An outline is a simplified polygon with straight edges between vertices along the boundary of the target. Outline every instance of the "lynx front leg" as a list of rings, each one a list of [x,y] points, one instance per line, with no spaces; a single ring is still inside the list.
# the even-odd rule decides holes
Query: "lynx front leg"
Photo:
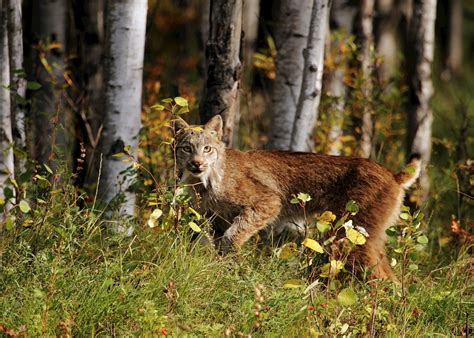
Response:
[[[239,250],[242,245],[252,236],[268,224],[277,218],[281,209],[281,204],[279,198],[275,197],[275,198],[259,201],[258,206],[245,207],[240,215],[234,218],[233,223],[223,235],[221,249],[224,253],[228,251],[232,248]]]

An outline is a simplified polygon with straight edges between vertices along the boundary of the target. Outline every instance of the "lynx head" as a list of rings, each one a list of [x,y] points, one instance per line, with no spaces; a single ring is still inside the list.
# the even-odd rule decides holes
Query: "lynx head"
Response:
[[[175,121],[176,158],[178,169],[185,174],[189,174],[194,177],[200,178],[206,187],[207,182],[214,169],[218,169],[220,164],[219,162],[224,153],[225,145],[221,140],[223,124],[222,119],[220,115],[216,115],[208,122],[204,125],[200,126],[191,126],[179,117]]]

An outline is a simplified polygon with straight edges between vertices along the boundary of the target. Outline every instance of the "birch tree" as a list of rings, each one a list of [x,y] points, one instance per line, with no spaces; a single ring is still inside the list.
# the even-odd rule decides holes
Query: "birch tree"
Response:
[[[41,163],[45,163],[54,159],[54,149],[62,149],[65,155],[66,139],[64,129],[66,118],[62,93],[64,82],[63,74],[65,66],[64,60],[66,51],[67,15],[67,1],[51,0],[33,1],[33,11],[32,34],[40,41],[44,47],[49,46],[43,50],[36,49],[36,61],[38,67],[36,71],[37,80],[43,87],[35,93],[33,114],[34,138],[37,142],[34,146],[34,158]]]
[[[257,39],[258,33],[259,20],[260,6],[260,0],[245,0],[243,3],[243,16],[242,23],[244,35],[244,44],[243,49],[244,55],[245,67],[250,68],[252,64],[253,60],[253,56],[256,46]]]
[[[330,71],[327,77],[328,94],[334,101],[330,106],[327,113],[331,122],[330,129],[328,135],[329,147],[327,153],[333,155],[341,156],[342,145],[341,138],[343,134],[344,110],[346,105],[347,87],[344,81],[344,77],[347,71],[349,61],[347,55],[340,55],[338,47],[340,40],[336,39],[335,42],[332,38],[333,35],[328,32],[327,37],[328,45],[326,51],[338,50],[334,53],[333,51],[331,56],[335,65],[334,69]],[[331,30],[338,31],[344,35],[341,36],[347,36],[353,32],[354,24],[354,19],[356,14],[357,8],[352,4],[350,0],[336,0],[332,2],[330,12]]]
[[[271,112],[271,119],[269,135],[268,148],[283,150],[290,150],[293,126],[295,118],[296,108],[301,90],[304,66],[303,51],[307,45],[312,6],[313,2],[305,0],[281,0],[277,16],[275,20],[278,24],[275,29],[274,35],[276,46],[278,53],[276,59],[276,78],[273,85],[273,89],[269,111]]]
[[[99,195],[104,202],[109,203],[116,197],[120,205],[119,214],[134,215],[135,195],[130,189],[134,179],[134,174],[126,172],[132,163],[124,163],[122,158],[113,156],[118,153],[123,152],[125,147],[129,147],[128,152],[133,158],[137,158],[138,138],[141,125],[140,118],[142,90],[142,81],[147,9],[147,0],[115,0],[108,3],[106,27],[105,93],[104,128],[101,140],[102,162],[102,170],[100,174]],[[118,226],[117,230],[131,235],[132,229]]]
[[[372,73],[374,68],[373,59],[373,51],[374,47],[373,38],[373,24],[374,0],[361,0],[359,4],[359,13],[357,25],[358,27],[358,43],[360,48],[359,57],[362,79],[362,86],[361,90],[366,103],[363,107],[362,116],[361,135],[359,147],[359,156],[366,158],[370,158],[372,151],[373,125],[372,117],[373,113],[370,103],[370,99],[372,95],[373,84],[372,81]]]
[[[0,86],[0,198],[5,205],[7,210],[14,201],[7,201],[4,190],[9,179],[13,177],[14,171],[14,161],[13,150],[11,109],[10,100],[10,92],[7,88],[10,84],[9,59],[8,39],[7,20],[7,8],[5,0],[0,0]],[[4,218],[0,214],[0,221]]]
[[[9,56],[9,62],[11,89],[11,117],[13,122],[12,129],[14,145],[15,149],[21,153],[19,156],[15,156],[15,171],[17,174],[25,171],[26,153],[25,115],[24,109],[18,97],[25,98],[26,94],[26,80],[24,74],[20,71],[24,69],[23,60],[24,60],[23,49],[22,13],[22,5],[21,0],[7,0],[6,2],[8,11],[7,16]]]
[[[311,135],[318,115],[318,110],[321,97],[322,78],[323,72],[324,51],[326,32],[328,24],[329,7],[328,0],[315,0],[313,3],[307,46],[304,50],[303,54],[304,58],[304,68],[301,88],[292,131],[290,149],[294,151],[310,151],[312,147]]]
[[[227,145],[231,147],[234,133],[234,126],[238,120],[240,107],[239,100],[239,91],[242,62],[240,57],[241,53],[242,7],[242,0],[210,0],[209,36],[206,47],[206,74],[207,76],[200,106],[200,113],[201,123],[205,123],[217,114],[221,114],[224,122],[224,140]]]
[[[430,160],[432,140],[431,142],[433,116],[430,102],[434,91],[431,77],[432,75],[432,65],[434,54],[436,7],[436,0],[415,0],[413,4],[413,14],[410,32],[411,48],[409,52],[414,56],[408,73],[411,78],[409,84],[410,98],[408,112],[408,140],[407,144],[408,148],[408,153],[415,153],[420,154],[422,161],[422,175],[420,181],[422,192],[422,202],[428,198],[429,182],[426,172],[426,167]]]

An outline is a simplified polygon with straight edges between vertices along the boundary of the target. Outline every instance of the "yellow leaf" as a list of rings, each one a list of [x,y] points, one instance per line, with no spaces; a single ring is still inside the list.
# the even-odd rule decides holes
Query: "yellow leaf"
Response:
[[[290,279],[285,282],[283,286],[285,288],[298,288],[303,286],[304,284],[305,283],[301,280],[297,279]]]
[[[324,253],[324,251],[321,245],[316,241],[312,239],[308,238],[307,238],[301,243],[305,246],[316,252],[320,253]]]
[[[292,243],[287,243],[281,247],[281,248],[279,252],[278,257],[283,260],[286,260],[293,256],[294,252],[297,250],[297,246],[296,243],[294,243],[290,242]]]
[[[346,228],[346,237],[353,243],[357,245],[361,245],[365,244],[366,240],[365,236],[363,234],[356,230],[352,228],[348,228],[347,230]]]
[[[324,264],[321,270],[322,270],[320,276],[323,277],[328,277],[337,275],[342,269],[344,265],[342,261],[336,260],[331,260],[330,263]]]
[[[336,219],[336,215],[335,215],[330,211],[326,211],[317,219],[322,222],[326,222],[328,223],[332,222]]]
[[[189,222],[188,224],[193,231],[198,233],[202,231],[200,227],[194,222]]]

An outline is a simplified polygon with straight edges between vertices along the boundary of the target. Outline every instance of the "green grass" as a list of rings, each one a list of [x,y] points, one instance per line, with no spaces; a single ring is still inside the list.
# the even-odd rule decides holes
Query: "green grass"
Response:
[[[463,249],[450,264],[434,269],[437,259],[426,253],[419,263],[423,270],[406,274],[404,287],[385,281],[371,282],[359,280],[347,273],[330,289],[324,281],[305,294],[304,287],[292,289],[282,288],[286,280],[305,276],[297,259],[282,261],[274,255],[258,252],[251,244],[239,255],[219,257],[211,247],[192,240],[188,230],[166,231],[147,228],[145,220],[136,225],[136,234],[128,239],[105,232],[100,213],[77,207],[83,201],[67,190],[50,196],[47,205],[37,205],[28,216],[29,226],[2,232],[0,239],[0,323],[17,332],[26,331],[29,336],[47,336],[69,333],[75,336],[95,336],[160,335],[166,333],[172,336],[222,336],[226,331],[233,336],[239,333],[255,336],[288,336],[338,335],[347,327],[346,335],[374,333],[378,336],[449,336],[461,334],[466,326],[466,315],[474,312],[472,262]],[[345,287],[353,288],[359,300],[351,306],[341,306],[337,300],[338,293]],[[260,284],[264,285],[259,318],[255,314],[256,297],[255,289]]]

